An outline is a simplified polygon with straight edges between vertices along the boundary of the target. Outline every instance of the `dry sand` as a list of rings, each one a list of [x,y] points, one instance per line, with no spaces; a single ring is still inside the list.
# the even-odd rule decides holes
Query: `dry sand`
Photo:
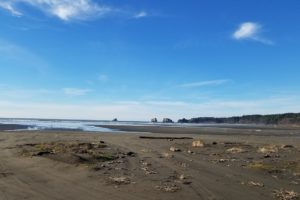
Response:
[[[119,199],[130,200],[151,199],[155,200],[164,199],[180,200],[187,199],[299,199],[300,187],[300,138],[297,132],[278,130],[272,136],[272,131],[268,130],[259,131],[260,135],[255,131],[240,129],[218,129],[210,128],[194,133],[192,129],[170,128],[172,129],[160,129],[164,134],[159,133],[151,134],[137,132],[123,133],[93,133],[57,131],[45,132],[0,132],[0,200],[18,200],[22,199],[39,200],[110,200]],[[153,137],[172,136],[170,130],[174,131],[176,137],[191,137],[195,139],[142,139],[138,136],[144,135]],[[204,142],[204,146],[192,147],[193,140],[196,145]],[[152,131],[145,127],[142,131]]]

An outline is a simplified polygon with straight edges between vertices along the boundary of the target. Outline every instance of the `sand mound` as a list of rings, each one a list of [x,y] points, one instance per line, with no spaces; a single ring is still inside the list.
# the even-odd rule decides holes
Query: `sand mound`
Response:
[[[278,147],[274,145],[269,145],[267,146],[266,146],[258,148],[258,152],[261,153],[277,153],[278,151]]]

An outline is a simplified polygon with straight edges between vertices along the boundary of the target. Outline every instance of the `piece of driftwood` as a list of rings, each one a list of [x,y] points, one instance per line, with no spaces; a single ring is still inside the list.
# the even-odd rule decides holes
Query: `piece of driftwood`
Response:
[[[140,139],[172,139],[170,140],[179,139],[194,139],[191,137],[162,137],[156,136],[158,137],[150,136],[139,136]]]

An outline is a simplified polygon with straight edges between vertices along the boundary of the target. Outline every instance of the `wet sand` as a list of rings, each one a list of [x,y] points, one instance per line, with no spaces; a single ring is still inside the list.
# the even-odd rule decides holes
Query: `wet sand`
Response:
[[[147,132],[155,131],[163,133],[143,133],[139,132],[121,133],[94,133],[57,131],[45,132],[0,132],[0,199],[6,200],[32,199],[41,200],[64,200],[68,199],[81,200],[116,199],[133,200],[147,199],[151,200],[166,199],[175,200],[192,199],[283,199],[289,196],[297,199],[300,192],[300,141],[299,134],[295,131],[291,133],[279,130],[272,134],[271,130],[262,131],[258,133],[242,129],[202,129],[201,134],[192,128],[164,128],[159,131],[155,128],[143,129]],[[168,139],[161,139],[139,138],[144,135],[154,137],[168,137]],[[204,142],[204,146],[192,147],[193,141]],[[191,137],[194,139],[169,139],[173,136],[180,137]]]
[[[168,126],[140,126],[118,125],[102,125],[98,127],[108,128],[115,130],[127,132],[154,133],[177,134],[184,134],[215,135],[253,135],[264,136],[262,135],[269,136],[276,136],[280,135],[285,136],[287,135],[300,136],[300,128],[292,127],[278,127],[278,128],[271,126],[265,126],[257,125],[249,126],[219,125],[217,127],[213,126],[194,127],[182,126],[184,127]]]
[[[0,131],[4,131],[15,130],[27,129],[31,126],[22,125],[14,124],[0,124]]]

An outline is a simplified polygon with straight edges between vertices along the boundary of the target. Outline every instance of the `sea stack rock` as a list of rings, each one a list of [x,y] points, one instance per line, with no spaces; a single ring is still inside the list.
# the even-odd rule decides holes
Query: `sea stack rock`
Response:
[[[152,118],[154,119],[151,119],[152,124],[153,123],[157,123],[158,122],[157,118]]]
[[[163,121],[163,123],[173,123],[173,121],[172,120],[168,118],[164,118]]]
[[[111,121],[116,122],[119,120],[116,118],[115,118]]]
[[[189,120],[184,118],[183,119],[179,119],[178,122],[179,123],[189,123]]]

